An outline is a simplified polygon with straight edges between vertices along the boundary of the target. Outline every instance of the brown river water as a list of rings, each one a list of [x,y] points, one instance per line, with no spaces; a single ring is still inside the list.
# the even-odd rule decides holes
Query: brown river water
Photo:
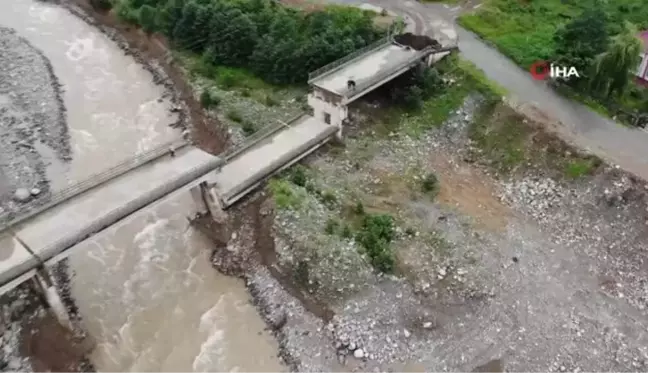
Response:
[[[74,247],[66,259],[73,274],[70,287],[84,326],[96,346],[90,357],[98,371],[286,371],[277,357],[278,343],[264,330],[265,324],[257,313],[241,280],[220,275],[209,263],[210,241],[188,226],[186,217],[194,214],[193,203],[187,191],[179,191]],[[54,189],[88,177],[139,153],[178,137],[180,132],[167,126],[176,119],[168,113],[169,102],[161,99],[164,90],[153,83],[152,76],[101,33],[60,7],[30,0],[6,0],[0,13],[0,25],[13,28],[48,57],[63,88],[74,158],[68,166],[51,162]]]

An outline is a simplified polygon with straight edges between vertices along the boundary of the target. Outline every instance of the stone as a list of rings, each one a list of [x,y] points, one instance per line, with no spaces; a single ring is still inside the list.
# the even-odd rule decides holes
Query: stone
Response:
[[[348,349],[352,351],[357,349],[357,345],[355,343],[351,342],[350,344],[349,342]]]
[[[408,338],[411,336],[411,333],[406,329],[404,329],[404,335],[407,339]]]
[[[354,357],[358,359],[360,359],[364,358],[365,355],[363,349],[359,348],[354,351]]]
[[[31,195],[36,196],[40,194],[41,192],[42,191],[38,188],[32,188],[30,191]]]
[[[423,328],[427,329],[431,329],[433,325],[432,322],[424,322],[423,324]]]
[[[30,199],[30,192],[25,188],[20,188],[15,191],[14,196],[15,200],[19,201],[20,202],[24,202]]]

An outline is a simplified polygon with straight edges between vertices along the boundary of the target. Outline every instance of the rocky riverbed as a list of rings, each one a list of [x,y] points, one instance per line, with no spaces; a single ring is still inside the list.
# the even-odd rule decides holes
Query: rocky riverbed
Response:
[[[65,110],[61,96],[61,88],[46,57],[26,40],[10,29],[0,26],[0,48],[3,52],[0,57],[0,216],[16,211],[22,207],[24,203],[46,194],[49,190],[47,168],[50,162],[64,162],[70,159],[70,147],[66,124]]]

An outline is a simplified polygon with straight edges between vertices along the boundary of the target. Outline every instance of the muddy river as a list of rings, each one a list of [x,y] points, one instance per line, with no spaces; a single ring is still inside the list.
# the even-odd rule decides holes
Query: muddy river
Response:
[[[73,274],[70,287],[85,328],[96,345],[90,359],[99,371],[272,371],[285,370],[277,357],[278,349],[276,342],[264,329],[265,325],[257,313],[242,282],[219,274],[209,263],[209,241],[188,226],[186,217],[194,214],[192,199],[187,191],[179,191],[73,248],[66,259]],[[138,153],[178,137],[180,133],[167,126],[175,120],[168,112],[169,102],[161,99],[164,89],[153,84],[152,76],[102,34],[62,8],[28,0],[6,0],[0,15],[0,25],[13,28],[48,57],[60,82],[64,87],[64,98],[68,112],[68,122],[74,154],[71,164],[64,166],[52,162],[50,171],[66,175],[66,184],[81,180]]]
[[[54,189],[59,189],[66,184],[77,182],[148,149],[176,138],[180,135],[179,131],[169,127],[176,119],[169,111],[170,104],[168,100],[161,100],[163,88],[152,83],[151,74],[122,52],[117,45],[95,29],[60,7],[30,0],[5,0],[0,15],[0,25],[15,29],[20,36],[24,37],[35,47],[41,50],[51,63],[55,73],[64,90],[63,97],[67,111],[68,126],[74,156],[70,164],[61,164],[51,155],[48,160],[50,164],[48,174],[52,180]],[[44,157],[48,155],[44,149]]]

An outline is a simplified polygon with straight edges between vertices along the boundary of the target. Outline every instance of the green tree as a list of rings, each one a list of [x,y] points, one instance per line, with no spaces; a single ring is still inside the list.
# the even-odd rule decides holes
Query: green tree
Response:
[[[178,44],[184,48],[196,52],[202,52],[207,45],[209,33],[209,23],[211,15],[211,8],[206,6],[199,5],[193,1],[189,1],[184,5],[181,18],[175,26],[173,32],[173,37]]]
[[[141,25],[145,32],[150,33],[154,32],[157,28],[156,21],[156,9],[149,5],[145,4],[140,8],[139,13],[139,24]]]
[[[210,27],[209,45],[207,55],[214,63],[219,64],[233,66],[244,66],[246,65],[256,46],[258,37],[257,36],[255,25],[250,18],[239,9],[232,7],[222,7],[219,9],[215,9],[210,20]]]
[[[182,16],[182,13],[185,2],[184,0],[169,0],[160,10],[157,15],[157,20],[156,22],[161,32],[168,36],[172,36],[174,27],[180,20]]]
[[[574,66],[580,72],[584,72],[589,71],[596,56],[605,51],[609,43],[609,36],[607,30],[607,17],[603,10],[599,8],[587,10],[560,29],[554,34],[554,39],[556,47],[553,60],[558,64],[564,66]],[[570,81],[571,85],[578,84],[578,80]]]
[[[607,99],[614,95],[618,96],[623,94],[631,79],[632,72],[636,69],[639,56],[642,50],[642,43],[638,36],[638,30],[634,25],[628,22],[625,25],[623,32],[613,37],[611,42],[607,50],[596,58],[590,81],[591,88]]]

